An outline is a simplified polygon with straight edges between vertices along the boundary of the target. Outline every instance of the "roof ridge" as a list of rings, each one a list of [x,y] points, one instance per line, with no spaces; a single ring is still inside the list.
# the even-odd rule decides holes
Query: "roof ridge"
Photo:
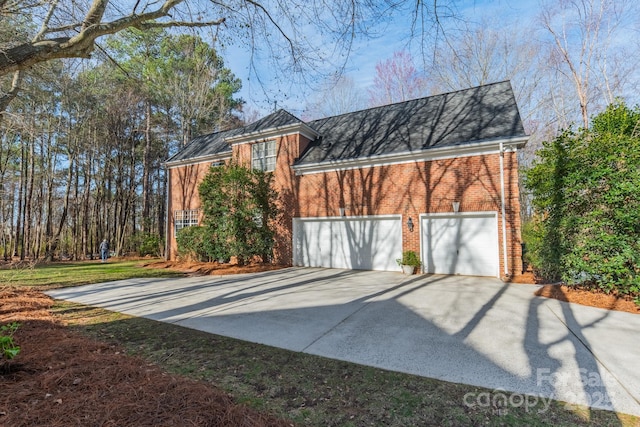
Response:
[[[303,123],[307,123],[306,122],[284,108],[281,108],[279,109],[273,113],[271,114],[277,114],[275,113],[283,112],[287,114],[293,118]],[[268,115],[264,117],[268,117],[270,115]]]
[[[509,78],[504,80],[490,83],[482,84],[473,87],[454,90],[412,99],[392,103],[378,106],[370,107],[345,113],[328,116],[306,122],[308,124],[334,118],[378,109],[391,107],[396,105],[408,103],[430,98],[435,98],[452,94],[469,91],[480,88],[505,83],[510,83]]]
[[[247,138],[270,131],[301,129],[322,137],[326,144],[319,150],[320,145],[310,144],[298,160],[297,164],[329,161],[333,159],[352,159],[408,151],[420,151],[440,147],[453,147],[462,143],[475,142],[500,137],[526,137],[510,80],[495,82],[395,103],[309,121],[305,121],[283,108],[251,123],[233,129],[197,136],[168,160],[173,161],[202,154],[218,154],[229,149],[228,143],[230,139],[245,141],[241,137],[246,134]]]

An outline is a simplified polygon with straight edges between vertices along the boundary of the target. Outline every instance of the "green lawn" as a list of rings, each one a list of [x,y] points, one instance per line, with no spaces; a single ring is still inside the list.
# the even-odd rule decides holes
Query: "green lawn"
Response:
[[[111,261],[104,263],[100,261],[65,262],[45,264],[25,265],[18,267],[3,267],[0,271],[0,286],[23,286],[34,287],[40,290],[50,289],[116,280],[143,277],[173,277],[182,275],[181,273],[169,270],[141,267],[141,264],[150,262],[138,260],[134,261]]]
[[[58,301],[52,310],[71,328],[89,336],[122,346],[128,353],[146,358],[168,371],[210,383],[231,393],[238,401],[307,426],[544,426],[640,426],[640,418],[585,408],[568,410],[562,402],[553,401],[547,409],[540,401],[537,405],[475,406],[465,405],[465,395],[496,392],[476,387],[398,373],[250,343],[149,320],[67,302]],[[0,270],[0,284],[50,288],[135,277],[159,277],[174,273],[163,270],[140,268],[138,262],[118,262],[103,264],[98,262],[39,266],[29,270]]]

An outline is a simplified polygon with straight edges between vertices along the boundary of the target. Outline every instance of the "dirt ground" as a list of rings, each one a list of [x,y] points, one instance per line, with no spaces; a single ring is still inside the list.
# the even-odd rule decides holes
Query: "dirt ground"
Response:
[[[13,338],[21,347],[21,354],[11,362],[0,360],[0,426],[77,426],[90,425],[113,426],[129,425],[144,426],[290,426],[290,422],[277,419],[236,403],[232,397],[208,384],[169,374],[143,359],[125,355],[122,349],[90,339],[65,327],[50,311],[54,301],[42,293],[28,289],[0,288],[0,326],[17,320],[21,325]],[[640,314],[639,308],[631,300],[557,285],[547,285],[537,290],[536,295],[614,310],[620,310]],[[180,269],[190,274],[228,274],[272,270],[278,267],[268,265],[235,266],[199,263],[182,264],[161,262],[147,262],[145,267]]]

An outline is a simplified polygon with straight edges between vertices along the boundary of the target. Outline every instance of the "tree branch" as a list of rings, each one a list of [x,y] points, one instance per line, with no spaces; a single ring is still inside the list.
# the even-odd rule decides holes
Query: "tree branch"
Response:
[[[22,71],[16,71],[13,78],[11,87],[9,91],[5,94],[0,97],[0,122],[2,118],[2,113],[6,110],[7,106],[15,99],[18,94],[20,90],[20,86],[22,79]]]
[[[65,26],[60,28],[80,28],[79,34],[69,37],[60,37],[34,41],[16,46],[0,53],[0,77],[12,72],[26,69],[36,64],[53,59],[66,58],[84,58],[89,57],[95,47],[94,43],[97,38],[106,35],[113,34],[130,27],[142,28],[161,27],[202,27],[212,25],[219,25],[224,22],[224,18],[209,22],[182,22],[178,21],[166,22],[151,22],[169,15],[169,11],[185,0],[167,0],[156,10],[140,14],[133,13],[110,22],[100,23],[109,0],[94,0],[82,23]],[[50,32],[49,30],[45,30],[41,33]]]
[[[289,46],[292,55],[295,59],[295,45],[291,39],[278,23],[271,15],[267,9],[261,4],[256,1],[252,0],[246,0],[248,4],[252,4],[255,8],[260,10],[264,13],[267,18],[278,31],[281,35],[287,42]]]
[[[158,28],[183,27],[194,27],[192,28],[200,27],[217,26],[222,24],[225,22],[226,18],[223,17],[216,21],[202,22],[177,21],[163,22],[144,22],[134,26],[134,27],[139,29]]]

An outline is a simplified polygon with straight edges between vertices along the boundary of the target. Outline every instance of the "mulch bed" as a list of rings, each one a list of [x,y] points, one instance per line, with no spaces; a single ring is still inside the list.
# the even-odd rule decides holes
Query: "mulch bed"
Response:
[[[182,271],[188,274],[197,275],[221,275],[236,274],[253,273],[276,270],[286,267],[282,265],[263,263],[252,263],[241,266],[229,263],[225,264],[220,264],[216,262],[201,262],[179,261],[150,261],[152,262],[142,263],[141,267],[149,268],[170,269]]]
[[[142,359],[125,355],[122,350],[114,346],[95,341],[70,330],[55,320],[49,310],[54,302],[47,296],[36,291],[13,289],[0,289],[0,325],[15,321],[22,323],[13,338],[21,348],[20,354],[10,362],[0,360],[0,425],[9,426],[179,426],[291,426],[290,422],[274,418],[234,402],[232,397],[208,384],[169,374]]]
[[[535,292],[535,295],[545,297],[552,298],[567,302],[602,308],[610,310],[622,311],[636,314],[640,314],[640,307],[629,298],[612,294],[607,294],[593,290],[581,289],[558,284],[556,285],[544,285]]]
[[[619,295],[614,292],[607,294],[597,289],[589,288],[581,288],[577,286],[568,286],[561,284],[549,284],[541,283],[538,279],[530,270],[516,277],[512,282],[517,283],[530,284],[537,283],[543,285],[534,294],[538,296],[555,299],[562,301],[611,310],[627,312],[635,314],[640,314],[640,308],[630,296]]]

